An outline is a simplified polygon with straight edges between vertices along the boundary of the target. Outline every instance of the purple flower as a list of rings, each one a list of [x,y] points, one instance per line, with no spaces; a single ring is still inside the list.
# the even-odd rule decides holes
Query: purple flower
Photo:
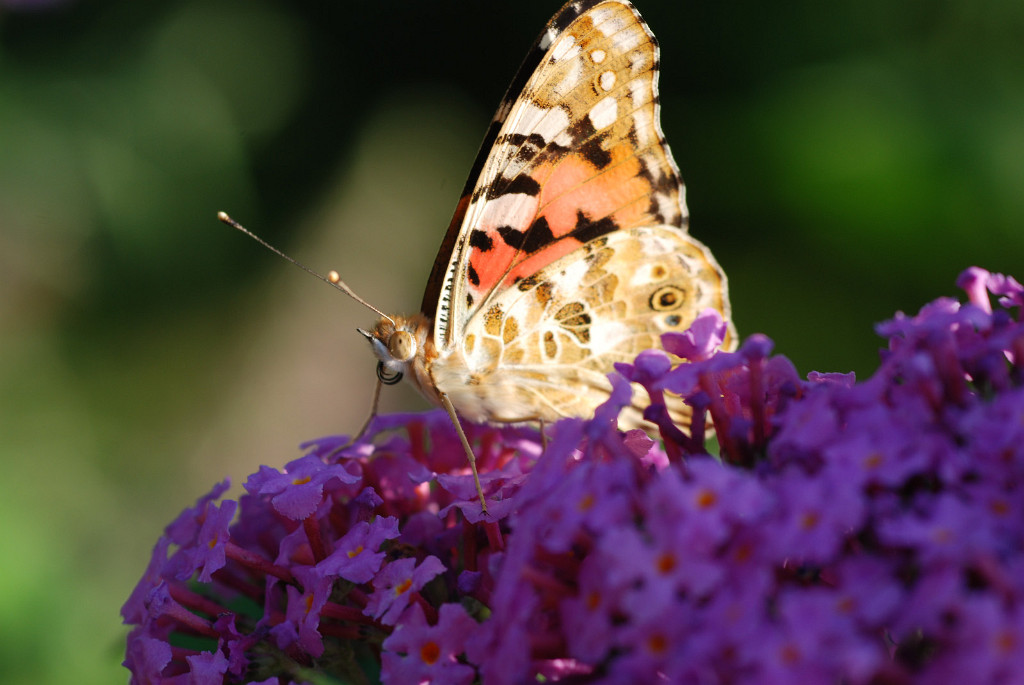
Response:
[[[139,633],[142,631],[136,630],[129,635],[126,657],[123,664],[133,674],[132,683],[161,683],[163,671],[172,660],[172,652],[170,643],[165,639],[150,637]]]
[[[441,606],[436,625],[428,625],[421,605],[412,605],[392,634],[383,643],[381,683],[431,683],[470,684],[477,674],[472,666],[459,662],[458,657],[463,653],[465,641],[478,625],[459,604],[445,604]]]
[[[364,612],[387,625],[395,625],[404,611],[413,599],[413,595],[421,589],[431,580],[446,569],[443,564],[437,557],[429,556],[418,564],[414,558],[404,558],[392,562],[377,574],[373,581],[374,592],[370,597]]]
[[[182,546],[193,543],[205,519],[208,504],[218,499],[230,486],[230,481],[227,478],[214,486],[210,492],[200,498],[194,507],[185,509],[174,521],[165,528],[165,535],[172,543]]]
[[[559,603],[559,617],[565,628],[568,652],[574,659],[593,664],[600,663],[612,647],[619,605],[625,588],[608,583],[604,561],[600,555],[590,555],[580,564],[577,593]]]
[[[297,568],[295,575],[301,586],[289,585],[286,589],[288,597],[286,619],[275,626],[270,632],[275,638],[279,647],[286,651],[296,642],[302,650],[314,658],[320,657],[325,652],[322,637],[319,631],[321,613],[333,588],[334,578],[323,574],[318,568]]]
[[[552,552],[565,552],[578,542],[578,535],[602,530],[628,519],[632,512],[630,491],[635,487],[634,482],[635,476],[632,465],[624,460],[601,468],[591,462],[572,470],[555,484],[541,503],[524,515],[536,523],[538,535],[546,549]]]
[[[833,591],[832,600],[837,610],[848,614],[857,624],[858,629],[868,632],[882,630],[891,623],[899,610],[904,597],[902,584],[896,573],[896,564],[887,559],[864,555],[846,557],[835,566],[836,581]]]
[[[765,633],[760,640],[748,645],[759,668],[758,682],[828,682],[834,680],[836,674],[842,674],[843,679],[855,683],[867,682],[886,658],[877,641],[858,632],[851,617],[844,609],[844,605],[829,591],[818,587],[805,590],[791,590],[781,594],[777,601],[779,618],[773,630]]]
[[[729,328],[716,309],[706,309],[698,315],[688,330],[681,333],[670,332],[663,335],[662,344],[666,351],[679,357],[694,362],[703,361],[709,358],[722,346]]]
[[[640,619],[627,622],[616,631],[615,639],[616,647],[622,654],[610,665],[608,681],[612,682],[633,683],[649,683],[664,679],[670,682],[678,682],[674,677],[678,661],[682,661],[682,655],[689,632],[687,622],[675,614],[678,608],[671,603],[662,603],[651,607],[651,611]]]
[[[780,500],[781,516],[774,536],[780,560],[787,558],[818,563],[831,561],[850,537],[858,533],[865,515],[864,501],[857,486],[858,482],[838,478],[831,480],[790,472],[774,482]]]
[[[285,516],[294,520],[301,520],[311,515],[323,499],[324,486],[336,481],[343,483],[353,483],[358,481],[360,477],[350,474],[342,464],[326,464],[317,456],[309,455],[288,463],[283,472],[264,466],[245,483],[246,491],[255,496],[271,496],[271,501],[275,510]]]
[[[197,685],[219,685],[224,682],[224,677],[228,668],[228,659],[219,650],[215,652],[204,652],[186,657],[189,667],[190,678],[189,683]]]
[[[163,581],[161,576],[167,563],[167,556],[171,543],[170,539],[165,536],[161,536],[154,547],[149,563],[142,577],[121,609],[122,618],[126,624],[136,625],[142,622],[148,613],[146,606],[148,596],[155,587]]]
[[[953,560],[969,561],[985,550],[991,549],[995,541],[988,527],[984,510],[953,495],[944,494],[933,497],[923,496],[915,511],[908,515],[881,521],[877,531],[881,541],[895,548],[907,548],[914,551],[922,563],[947,563]]]
[[[967,598],[949,618],[940,635],[936,657],[926,668],[924,676],[934,681],[957,682],[1009,683],[1018,680],[1024,668],[1024,611],[1016,604],[1007,604],[994,597],[981,595]]]
[[[1024,665],[1024,495],[1024,289],[1014,279],[972,268],[960,278],[969,302],[943,298],[877,326],[887,343],[877,372],[859,383],[849,374],[811,373],[805,381],[765,336],[750,335],[735,352],[713,352],[727,332],[719,317],[703,314],[687,333],[666,335],[663,351],[646,351],[611,375],[612,393],[591,420],[567,419],[549,426],[546,450],[533,427],[464,426],[481,470],[490,513],[482,517],[458,438],[444,411],[376,417],[358,442],[332,436],[307,444],[308,454],[279,471],[266,467],[250,478],[241,499],[220,501],[225,483],[182,513],[158,540],[146,571],[121,611],[131,630],[124,659],[136,682],[293,682],[296,672],[325,679],[395,682],[518,683],[543,679],[548,682],[1015,682]],[[660,442],[639,431],[619,432],[619,418],[628,413],[635,383],[652,398],[644,416],[657,426]],[[693,418],[689,427],[669,411],[671,393],[680,393]],[[705,454],[704,432],[714,426],[720,457]]]
[[[326,576],[341,577],[355,583],[365,583],[374,578],[387,554],[378,550],[386,540],[399,537],[398,520],[393,517],[377,518],[373,523],[360,522],[351,528],[336,544],[333,553],[317,565],[319,571]]]
[[[1018,307],[1024,306],[1024,287],[1013,277],[1000,274],[994,274],[977,267],[970,267],[963,272],[957,280],[957,286],[965,290],[970,302],[987,313],[991,314],[992,310],[989,293],[1000,296],[999,305],[1005,308]]]
[[[224,567],[226,563],[225,552],[225,544],[230,538],[228,528],[234,517],[237,505],[234,500],[223,501],[219,506],[208,502],[206,516],[198,535],[196,547],[192,548],[198,553],[192,556],[191,562],[194,567],[200,571],[199,582],[210,582],[213,573]],[[186,577],[180,579],[184,580],[191,576],[191,572]]]

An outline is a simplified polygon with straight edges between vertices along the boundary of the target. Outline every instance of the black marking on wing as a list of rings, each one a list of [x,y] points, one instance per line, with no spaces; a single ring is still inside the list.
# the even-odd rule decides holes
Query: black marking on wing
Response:
[[[536,273],[526,277],[515,277],[514,283],[520,291],[525,292],[536,286],[539,281],[539,277]]]
[[[532,133],[528,135],[521,133],[510,133],[498,143],[504,143],[516,147],[522,147],[531,146],[537,149],[545,147],[547,143],[539,133]]]
[[[469,245],[473,248],[485,252],[490,251],[493,247],[493,242],[486,232],[475,228],[470,234],[469,241]]]
[[[551,231],[546,218],[542,216],[537,218],[525,232],[507,226],[499,227],[497,232],[510,247],[531,254],[555,241],[555,237]]]
[[[566,29],[572,22],[591,7],[597,4],[601,0],[591,0],[586,2],[568,3],[551,21],[549,26],[554,27],[559,34]]]
[[[541,189],[540,184],[534,179],[526,174],[518,174],[515,178],[503,185],[501,192],[496,194],[496,196],[518,193],[533,196],[538,195]]]
[[[568,235],[576,239],[585,244],[595,239],[617,230],[619,227],[615,220],[610,217],[605,217],[595,221],[586,216],[583,211],[577,209],[577,219],[576,226]]]
[[[663,170],[663,174],[657,177],[654,174],[648,164],[648,160],[639,156],[640,168],[638,175],[646,180],[652,190],[648,207],[648,213],[660,224],[670,224],[669,220],[662,212],[662,208],[656,199],[660,196],[674,196],[681,197],[683,192],[683,184],[677,173],[666,165]],[[639,147],[638,137],[635,122],[631,125],[627,135],[634,149]],[[680,206],[679,220],[671,222],[678,227],[686,229],[688,221],[684,208]],[[667,150],[667,142],[664,137],[660,136],[656,145]]]
[[[493,183],[484,187],[479,187],[474,190],[473,201],[477,201],[482,196],[486,196],[486,199],[491,200],[509,194],[524,194],[535,197],[540,191],[540,184],[527,174],[520,174],[511,180],[501,177],[497,178]],[[520,150],[518,154],[524,154],[524,150]]]
[[[597,169],[603,169],[610,165],[612,161],[611,155],[602,145],[605,137],[603,134],[594,136],[578,147],[578,152]],[[588,116],[587,121],[590,121]]]
[[[576,150],[597,169],[603,169],[611,163],[611,155],[601,146],[606,135],[598,134],[589,116],[585,116],[569,127],[569,133],[572,139],[576,144]]]

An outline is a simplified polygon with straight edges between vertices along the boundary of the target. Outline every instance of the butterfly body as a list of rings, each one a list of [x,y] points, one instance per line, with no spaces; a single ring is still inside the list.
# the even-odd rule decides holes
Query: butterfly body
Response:
[[[428,399],[473,422],[553,421],[564,416],[587,416],[608,397],[612,387],[607,377],[616,362],[629,362],[642,350],[659,347],[662,332],[685,330],[704,308],[717,309],[728,323],[730,311],[725,276],[708,249],[688,235],[685,190],[660,127],[657,81],[659,63],[657,42],[633,6],[625,0],[577,0],[564,5],[541,34],[492,121],[434,265],[419,314],[409,317],[383,317],[368,336],[386,377],[404,373]],[[647,400],[641,388],[634,392],[632,423],[637,424]],[[723,347],[736,345],[731,322]],[[670,409],[686,416],[682,402]]]

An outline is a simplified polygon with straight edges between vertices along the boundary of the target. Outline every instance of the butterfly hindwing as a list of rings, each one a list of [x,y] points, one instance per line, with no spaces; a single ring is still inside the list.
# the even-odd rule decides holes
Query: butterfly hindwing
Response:
[[[593,240],[611,232],[636,226],[666,225],[685,232],[686,218],[683,186],[660,129],[657,94],[658,48],[653,36],[631,4],[621,0],[586,0],[565,5],[539,37],[494,119],[436,263],[424,302],[424,314],[435,316],[434,343],[439,351],[459,344],[471,319],[486,310],[486,304],[498,293]]]
[[[643,350],[660,347],[660,334],[685,330],[706,307],[728,312],[724,278],[708,249],[673,226],[657,225],[624,229],[596,239],[496,294],[481,315],[472,318],[465,332],[461,368],[468,372],[450,379],[440,374],[438,380],[470,420],[519,421],[529,419],[587,415],[608,397],[611,387],[607,375],[616,362],[630,362]],[[645,403],[643,390],[634,394],[635,412],[628,420],[636,426]],[[682,402],[669,399],[671,411],[689,415]]]

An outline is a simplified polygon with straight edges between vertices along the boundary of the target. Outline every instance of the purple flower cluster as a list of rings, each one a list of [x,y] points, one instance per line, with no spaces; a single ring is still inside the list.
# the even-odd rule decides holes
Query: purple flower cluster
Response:
[[[969,301],[939,299],[911,318],[901,314],[877,328],[889,341],[877,373],[860,384],[850,375],[813,373],[804,381],[764,336],[750,336],[736,353],[715,352],[725,328],[713,313],[701,317],[687,333],[665,335],[664,349],[693,361],[673,367],[667,354],[650,350],[612,375],[613,396],[591,419],[555,423],[545,450],[531,429],[465,426],[478,458],[489,514],[482,515],[457,437],[444,412],[378,417],[364,440],[322,439],[281,471],[264,467],[250,478],[239,501],[219,500],[223,483],[167,527],[145,574],[121,612],[130,625],[126,662],[136,683],[353,682],[415,683],[634,682],[701,683],[1012,683],[1024,674],[1024,323],[1024,289],[1013,279],[971,268],[959,279]],[[660,429],[660,442],[640,431],[618,432],[615,420],[639,385],[652,397],[645,416]],[[693,414],[689,435],[673,423],[665,402],[670,395],[683,395]],[[716,459],[705,450],[706,426],[714,426],[720,448]]]

